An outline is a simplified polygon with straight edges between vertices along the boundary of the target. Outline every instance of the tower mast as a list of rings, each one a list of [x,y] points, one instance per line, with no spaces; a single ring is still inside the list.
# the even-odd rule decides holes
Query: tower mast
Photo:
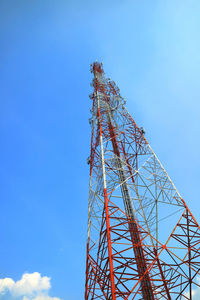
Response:
[[[173,184],[171,180],[143,135],[144,131],[140,130],[124,106],[124,100],[120,95],[119,90],[114,82],[106,78],[101,64],[96,62],[90,67],[94,76],[92,85],[94,89],[91,98],[93,102],[90,122],[92,126],[91,153],[89,161],[90,165],[90,186],[88,220],[88,231],[85,299],[143,299],[147,300],[166,299],[192,299],[192,284],[199,285],[195,279],[200,270],[199,253],[200,232],[198,224]],[[169,230],[166,240],[159,239],[159,225],[161,221],[181,212],[181,219]],[[184,233],[186,238],[180,233],[181,229]],[[188,293],[191,298],[186,298]]]
[[[105,84],[102,77],[103,73],[102,68],[98,65],[94,63],[93,69],[95,84],[94,88],[96,96],[98,100],[99,123],[101,123],[101,112],[100,102],[98,94],[101,93],[101,103],[104,107],[110,136],[112,143],[113,149],[112,149],[115,156],[115,162],[117,167],[121,192],[123,196],[124,207],[127,215],[130,219],[129,228],[133,245],[139,244],[140,240],[140,236],[137,227],[136,223],[133,221],[135,220],[134,211],[126,180],[126,176],[120,155],[119,146],[117,139],[117,137],[113,123],[114,123],[114,119],[110,102],[110,98],[107,96]],[[137,262],[137,267],[139,275],[144,278],[141,281],[143,297],[145,299],[154,300],[150,279],[146,272],[147,268],[143,251],[142,247],[140,246],[134,247],[134,251]],[[101,145],[103,145],[102,135],[101,137]],[[104,164],[103,160],[101,164]],[[103,151],[102,156],[103,158]]]

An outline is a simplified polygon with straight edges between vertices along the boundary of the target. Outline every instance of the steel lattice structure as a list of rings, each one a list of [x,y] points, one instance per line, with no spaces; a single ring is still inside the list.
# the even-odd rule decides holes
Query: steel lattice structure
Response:
[[[200,229],[198,224],[185,202],[182,198],[144,136],[144,131],[138,127],[125,107],[125,101],[121,96],[118,88],[114,82],[106,78],[101,64],[96,62],[90,66],[94,76],[92,84],[94,93],[90,97],[92,101],[92,115],[90,122],[92,126],[91,151],[89,160],[90,172],[87,252],[86,271],[85,299],[149,299],[192,299],[192,290],[200,286],[198,279],[200,272]]]

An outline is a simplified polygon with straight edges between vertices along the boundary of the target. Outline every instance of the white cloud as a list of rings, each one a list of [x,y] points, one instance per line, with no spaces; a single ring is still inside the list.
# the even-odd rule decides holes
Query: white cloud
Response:
[[[25,300],[60,300],[60,298],[55,297],[51,297],[47,295],[39,295],[33,298],[27,298],[26,296],[22,299]]]
[[[3,293],[7,290],[11,290],[12,288],[15,284],[14,280],[13,280],[10,278],[6,278],[4,279],[0,279],[0,293]]]
[[[41,274],[37,272],[33,272],[35,273],[27,273],[23,274],[22,278],[19,280],[15,282],[13,279],[9,278],[0,279],[0,294],[10,293],[10,294],[14,299],[16,298],[23,297],[22,300],[60,300],[60,298],[54,297],[49,297],[48,293],[51,287],[50,281],[50,277],[45,276],[41,276]]]
[[[31,274],[24,274],[21,279],[22,280],[17,281],[13,287],[12,286],[11,292],[15,295],[25,295],[34,294],[32,293],[50,289],[51,285],[50,284],[50,278],[45,276],[43,277],[41,277],[40,273],[36,272],[35,272]]]

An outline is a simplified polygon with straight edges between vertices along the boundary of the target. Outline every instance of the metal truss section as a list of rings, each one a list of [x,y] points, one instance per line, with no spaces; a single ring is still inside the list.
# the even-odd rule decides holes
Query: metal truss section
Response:
[[[90,66],[94,77],[92,85],[94,90],[90,97],[92,101],[92,116],[90,120],[92,128],[90,163],[90,183],[88,217],[88,230],[86,272],[85,299],[146,299],[150,300],[167,299],[192,299],[192,290],[199,286],[198,276],[200,275],[200,230],[197,222],[145,138],[142,130],[140,130],[125,107],[125,101],[121,96],[118,88],[115,83],[106,78],[101,64],[97,62]]]

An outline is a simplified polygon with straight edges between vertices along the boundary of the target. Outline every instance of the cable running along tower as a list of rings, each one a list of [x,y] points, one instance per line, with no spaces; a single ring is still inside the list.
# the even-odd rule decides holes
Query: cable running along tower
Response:
[[[90,182],[88,220],[88,232],[86,270],[85,300],[100,299],[143,299],[147,300],[170,299],[192,299],[193,292],[200,287],[200,283],[198,279],[200,275],[200,228],[185,202],[181,197],[165,170],[145,138],[143,129],[138,127],[125,107],[125,101],[121,96],[118,88],[114,82],[106,78],[101,64],[96,62],[90,66],[94,76],[92,84],[94,93],[90,96],[92,103],[90,123],[92,127],[91,152],[88,162],[90,166]]]

